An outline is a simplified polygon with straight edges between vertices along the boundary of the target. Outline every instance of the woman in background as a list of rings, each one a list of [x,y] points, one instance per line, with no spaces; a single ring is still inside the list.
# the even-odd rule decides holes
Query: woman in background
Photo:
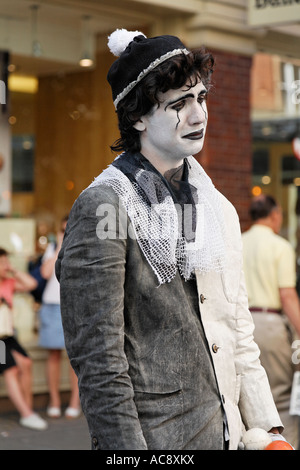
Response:
[[[20,414],[20,424],[31,429],[42,430],[47,428],[47,423],[38,415],[32,410],[32,361],[26,352],[16,339],[12,330],[12,334],[0,339],[5,343],[6,359],[6,364],[0,364],[0,374],[3,374],[4,380],[8,393],[9,397]],[[9,260],[8,253],[5,249],[0,248],[0,308],[9,308],[13,325],[12,313],[13,303],[13,297],[16,292],[29,292],[36,288],[37,281],[32,276],[27,273],[16,270],[12,267]]]
[[[50,402],[47,411],[47,415],[52,418],[57,418],[61,416],[61,401],[59,388],[61,368],[62,352],[65,348],[63,331],[61,319],[60,302],[60,287],[54,272],[54,268],[58,253],[60,249],[68,218],[67,216],[62,219],[60,229],[57,235],[57,240],[56,244],[50,243],[43,257],[41,268],[41,274],[43,278],[47,280],[42,299],[42,306],[40,312],[40,340],[39,344],[44,348],[48,349],[49,353],[47,363],[47,376],[50,398]],[[71,395],[69,405],[65,412],[66,418],[75,418],[79,416],[81,411],[79,397],[77,378],[72,368],[70,366]]]

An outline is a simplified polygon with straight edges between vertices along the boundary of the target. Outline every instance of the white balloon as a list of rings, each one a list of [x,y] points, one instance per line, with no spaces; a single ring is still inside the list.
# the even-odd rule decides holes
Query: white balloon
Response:
[[[270,444],[272,440],[270,436],[265,430],[258,428],[252,428],[244,433],[242,440],[243,443],[245,447],[245,450],[264,450],[266,446]]]

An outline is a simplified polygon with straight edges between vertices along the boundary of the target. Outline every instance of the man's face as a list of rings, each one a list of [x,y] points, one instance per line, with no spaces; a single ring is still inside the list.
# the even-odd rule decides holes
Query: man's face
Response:
[[[162,163],[164,167],[168,166],[170,169],[180,163],[184,157],[198,153],[203,147],[208,115],[206,103],[207,91],[202,82],[198,81],[196,85],[190,88],[188,83],[180,89],[172,89],[164,93],[159,93],[160,105],[155,107],[137,123],[136,128],[141,131],[141,153],[151,161],[158,161]]]

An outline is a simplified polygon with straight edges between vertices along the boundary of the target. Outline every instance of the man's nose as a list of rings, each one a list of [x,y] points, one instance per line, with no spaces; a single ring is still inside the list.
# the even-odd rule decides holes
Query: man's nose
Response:
[[[202,123],[206,120],[207,116],[205,106],[204,108],[203,103],[199,103],[198,101],[194,103],[190,114],[190,119],[192,124],[195,124]]]

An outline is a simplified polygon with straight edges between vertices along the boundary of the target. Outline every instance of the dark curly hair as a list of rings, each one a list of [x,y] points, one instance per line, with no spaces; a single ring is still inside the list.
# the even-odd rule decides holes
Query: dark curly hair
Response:
[[[188,80],[190,80],[190,87],[194,86],[200,78],[208,91],[211,85],[211,77],[214,65],[214,57],[202,48],[191,52],[187,55],[182,53],[169,59],[158,66],[143,78],[139,84],[125,97],[120,101],[117,110],[120,134],[121,137],[111,146],[113,152],[126,151],[139,152],[141,147],[140,140],[140,133],[133,126],[140,118],[150,112],[154,105],[160,104],[158,96],[160,92],[164,93],[171,89],[178,89],[185,85]]]

